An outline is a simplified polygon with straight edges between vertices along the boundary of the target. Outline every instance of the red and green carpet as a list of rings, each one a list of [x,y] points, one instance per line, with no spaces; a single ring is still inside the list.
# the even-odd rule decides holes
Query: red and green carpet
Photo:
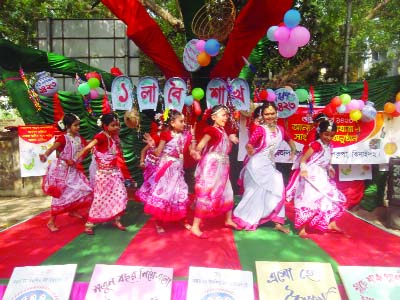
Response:
[[[179,224],[169,224],[164,234],[157,234],[154,221],[143,214],[143,206],[131,200],[128,206],[127,213],[122,220],[127,227],[127,232],[120,231],[108,224],[96,226],[94,236],[89,236],[84,233],[84,221],[66,216],[60,216],[56,221],[61,230],[52,234],[45,226],[49,216],[48,211],[4,231],[0,233],[0,283],[4,286],[8,281],[15,266],[66,264],[78,264],[75,282],[89,282],[95,264],[112,264],[169,267],[174,268],[174,279],[179,280],[187,279],[189,266],[197,266],[247,270],[252,271],[256,283],[255,261],[294,261],[327,262],[331,264],[338,284],[342,285],[337,269],[337,265],[356,266],[400,266],[400,238],[384,231],[347,213],[338,221],[339,226],[344,230],[346,234],[311,234],[309,239],[303,239],[295,234],[290,220],[293,220],[293,209],[289,203],[287,207],[288,224],[294,233],[287,235],[275,231],[272,226],[262,226],[254,232],[236,231],[223,227],[223,218],[206,221],[204,229],[210,233],[210,239],[199,239],[193,236]],[[348,299],[343,294],[342,299]]]

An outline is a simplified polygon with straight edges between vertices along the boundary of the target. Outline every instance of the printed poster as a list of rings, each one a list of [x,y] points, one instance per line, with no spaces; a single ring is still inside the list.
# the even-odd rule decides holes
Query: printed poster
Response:
[[[338,169],[339,181],[343,181],[364,180],[371,180],[372,178],[372,166],[369,164],[359,164],[355,165],[351,164],[340,164],[342,165],[338,165]]]
[[[173,268],[115,265],[96,264],[89,285],[85,300],[155,300],[170,300],[171,298],[173,275]]]
[[[3,300],[29,300],[33,299],[42,300],[67,300],[69,299],[77,266],[76,264],[69,264],[65,265],[33,266],[19,267],[15,267],[8,284],[4,295]]]
[[[252,272],[248,271],[199,267],[190,267],[189,270],[188,286],[186,300],[232,300],[254,300],[254,293]]]
[[[39,158],[39,154],[45,153],[46,150],[51,147],[54,142],[54,135],[55,129],[53,125],[28,125],[26,126],[19,126],[18,129],[19,141],[20,163],[21,177],[41,176],[45,175],[48,164],[49,163],[56,158],[56,151],[54,151],[48,158],[46,163],[42,163]]]
[[[336,283],[331,265],[328,263],[304,262],[280,262],[256,261],[256,269],[258,282],[259,300],[269,300],[274,299],[278,300],[293,299],[319,299],[342,300]]]
[[[396,300],[400,298],[400,267],[380,267],[358,266],[339,266],[338,269],[348,296],[349,300]]]

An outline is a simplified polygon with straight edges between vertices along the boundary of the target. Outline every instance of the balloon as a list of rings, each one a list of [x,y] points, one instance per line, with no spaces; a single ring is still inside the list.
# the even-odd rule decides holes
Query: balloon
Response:
[[[290,35],[290,30],[285,26],[280,26],[275,30],[274,35],[275,40],[279,42],[284,42],[288,40]]]
[[[199,40],[195,43],[197,44],[195,45],[198,51],[200,52],[204,51],[204,47],[206,42],[203,40]]]
[[[335,97],[331,99],[331,103],[334,107],[338,107],[342,105],[342,99],[340,97],[336,96]]]
[[[358,103],[359,110],[361,110],[365,107],[365,103],[364,100],[361,100],[359,99],[355,101],[359,102]]]
[[[290,42],[299,47],[305,46],[309,41],[310,39],[310,33],[307,28],[301,26],[297,26],[291,30],[289,40]]]
[[[208,40],[207,40],[204,47],[204,51],[209,55],[211,56],[215,56],[218,55],[220,47],[220,43],[215,39],[210,39]]]
[[[345,113],[347,109],[346,106],[347,105],[341,104],[340,105],[336,107],[336,111],[339,113]]]
[[[357,109],[355,110],[350,111],[349,116],[351,120],[356,121],[360,120],[362,118],[362,114],[360,110]]]
[[[342,100],[342,104],[348,104],[351,100],[351,96],[347,94],[342,94],[339,96]]]
[[[393,103],[389,102],[387,102],[386,104],[385,102],[384,108],[384,112],[390,114],[394,112],[395,110],[396,112],[396,107]]]
[[[279,27],[277,26],[272,26],[268,29],[267,34],[267,38],[271,41],[276,41],[275,37],[274,36],[275,30]]]
[[[204,97],[204,93],[205,94],[203,89],[201,88],[194,88],[192,91],[192,95],[195,100],[200,100]]]
[[[201,114],[202,112],[201,107],[199,102],[195,101],[193,103],[193,111],[196,116],[202,115]]]
[[[192,95],[187,95],[184,100],[184,104],[187,106],[188,106],[192,105],[194,100]]]
[[[292,44],[289,42],[280,42],[278,46],[278,50],[279,52],[283,57],[288,58],[293,57],[297,52],[298,48],[297,46]]]
[[[97,99],[99,96],[99,94],[97,90],[95,89],[91,89],[89,93],[91,99]]]
[[[265,90],[263,90],[259,92],[259,96],[260,100],[267,100],[268,96],[268,92]]]
[[[349,111],[350,109],[350,111],[359,109],[358,101],[354,99],[353,99],[347,104]]]
[[[204,66],[202,67],[209,65],[210,61],[211,63],[211,59],[210,55],[209,55],[204,51],[199,54],[198,53],[197,60],[200,66]]]
[[[286,26],[290,28],[294,28],[296,26],[300,23],[301,17],[299,11],[298,11],[294,9],[291,9],[287,11],[284,16],[284,22]]]
[[[96,77],[92,77],[88,79],[88,82],[87,82],[90,88],[94,89],[100,86],[100,82],[99,79],[95,78]]]
[[[362,110],[362,116],[361,121],[365,122],[369,122],[375,120],[377,113],[376,108],[375,110],[374,104],[373,102],[367,101],[365,104],[364,108]]]
[[[399,101],[400,101],[400,92],[397,93],[395,98],[396,102]]]
[[[400,112],[400,101],[399,101],[395,103],[396,111],[399,112]]]
[[[268,94],[267,101],[272,102],[274,102],[276,98],[276,95],[272,89],[267,89]]]
[[[400,113],[396,111],[395,111],[392,113],[391,114],[392,117],[396,117],[400,116]]]
[[[299,100],[299,102],[303,102],[307,101],[309,94],[307,90],[303,89],[297,89],[296,91],[295,89],[295,94],[296,94]]]
[[[94,72],[89,72],[85,74],[87,75],[85,75],[87,80],[89,80],[91,78],[97,78],[100,82],[101,78],[100,74],[97,74],[99,73],[92,71]]]
[[[90,92],[90,86],[86,83],[81,83],[78,87],[78,92],[82,95],[88,95]]]

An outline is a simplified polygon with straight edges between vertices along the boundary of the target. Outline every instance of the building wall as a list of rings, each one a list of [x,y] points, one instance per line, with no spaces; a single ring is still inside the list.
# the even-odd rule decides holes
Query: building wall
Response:
[[[20,164],[19,151],[18,134],[16,130],[6,132],[0,132],[0,196],[14,197],[27,196],[39,196],[44,195],[41,188],[42,177],[28,177],[22,178],[20,175]]]

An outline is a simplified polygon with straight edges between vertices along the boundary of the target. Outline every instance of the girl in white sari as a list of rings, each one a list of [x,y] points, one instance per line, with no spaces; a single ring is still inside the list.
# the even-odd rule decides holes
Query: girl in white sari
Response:
[[[239,179],[239,185],[244,186],[244,192],[240,202],[233,212],[233,219],[240,229],[251,230],[255,230],[260,224],[271,221],[275,223],[276,229],[285,233],[289,233],[289,229],[283,226],[285,215],[284,202],[285,204],[285,194],[284,183],[282,175],[276,168],[274,158],[275,153],[279,144],[284,140],[288,143],[291,149],[291,155],[290,160],[294,157],[296,150],[294,142],[290,137],[286,136],[283,128],[276,125],[277,117],[277,110],[274,103],[268,102],[262,106],[262,114],[263,120],[261,124],[255,128],[246,146],[247,154]]]

